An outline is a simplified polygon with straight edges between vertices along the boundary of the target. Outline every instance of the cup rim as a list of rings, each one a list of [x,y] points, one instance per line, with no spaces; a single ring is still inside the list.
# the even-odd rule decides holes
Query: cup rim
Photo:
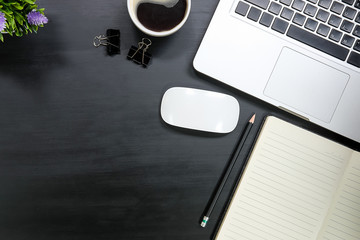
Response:
[[[181,22],[173,28],[169,30],[159,32],[148,29],[143,26],[138,19],[132,10],[130,5],[133,0],[127,0],[127,6],[128,12],[132,21],[138,29],[147,34],[151,36],[158,37],[163,37],[168,36],[176,32],[184,25],[187,20],[190,13],[191,5],[191,0],[187,0],[187,7],[184,18],[183,18]]]

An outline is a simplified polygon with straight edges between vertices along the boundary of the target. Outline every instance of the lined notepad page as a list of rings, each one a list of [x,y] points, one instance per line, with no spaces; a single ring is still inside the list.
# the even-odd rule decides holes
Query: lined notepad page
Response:
[[[215,239],[222,240],[255,240],[274,239],[293,240],[316,239],[333,199],[337,185],[340,181],[352,152],[348,149],[274,117],[268,117],[261,132],[250,158],[240,183],[232,200],[223,222]]]
[[[329,213],[329,217],[324,228],[323,235],[318,239],[334,240],[332,239],[339,240],[360,240],[360,153],[355,152],[349,165],[346,173],[341,184],[339,189],[338,194]]]

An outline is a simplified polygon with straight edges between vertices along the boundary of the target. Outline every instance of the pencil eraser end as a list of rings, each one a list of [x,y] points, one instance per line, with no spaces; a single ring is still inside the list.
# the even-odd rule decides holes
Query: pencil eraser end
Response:
[[[202,221],[200,225],[202,226],[200,227],[205,227],[209,218],[210,217],[204,216]]]

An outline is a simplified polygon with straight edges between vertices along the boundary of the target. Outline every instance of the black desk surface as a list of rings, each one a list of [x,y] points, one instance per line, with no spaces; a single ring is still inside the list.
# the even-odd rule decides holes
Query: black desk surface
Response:
[[[327,137],[359,150],[358,144],[292,116],[241,92],[233,89],[198,73],[192,68],[192,61],[217,4],[217,0],[192,1],[191,15],[183,28],[172,36],[159,39],[152,38],[153,44],[148,51],[154,55],[151,64],[147,70],[125,59],[130,45],[135,45],[144,35],[135,28],[128,15],[125,0],[88,1],[84,0],[68,1],[53,1],[37,0],[38,5],[44,8],[50,23],[36,33],[20,38],[5,36],[5,43],[0,45],[0,239],[8,240],[29,239],[87,239],[211,239],[241,164],[247,153],[264,116],[274,114]],[[229,94],[237,98],[241,107],[241,114],[238,126],[232,133],[221,135],[200,133],[170,127],[162,121],[159,112],[161,97],[166,90],[174,86],[184,86],[216,91]],[[199,227],[199,221],[210,196],[227,163],[234,145],[250,116],[254,111],[258,115],[255,125],[206,228]],[[121,29],[121,54],[111,57],[106,55],[105,47],[95,48],[92,44],[94,36],[105,33],[108,28]],[[212,49],[216,51],[230,50],[227,45],[222,49]]]

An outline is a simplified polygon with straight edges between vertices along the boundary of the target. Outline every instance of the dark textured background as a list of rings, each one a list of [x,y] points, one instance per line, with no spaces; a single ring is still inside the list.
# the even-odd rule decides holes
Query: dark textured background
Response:
[[[274,114],[359,150],[359,145],[280,111],[275,108],[198,73],[192,68],[192,61],[217,4],[216,0],[193,0],[190,17],[184,27],[172,36],[159,39],[152,38],[153,44],[148,51],[154,55],[151,64],[147,70],[125,59],[130,45],[135,45],[144,35],[135,28],[128,15],[125,0],[73,0],[55,1],[37,0],[38,5],[45,8],[49,23],[37,33],[20,38],[5,36],[5,42],[0,45],[0,239],[8,240],[109,239],[210,239],[239,170],[264,116]],[[161,97],[166,90],[174,86],[193,87],[230,94],[237,98],[241,107],[241,114],[238,126],[232,133],[222,135],[201,133],[167,126],[161,119],[159,112]],[[217,204],[207,228],[201,228],[198,223],[210,196],[227,162],[236,141],[249,118],[253,112],[257,112],[257,119],[248,141]],[[94,35],[105,34],[107,28],[121,29],[121,55],[106,56],[105,47],[97,48],[92,46]],[[231,51],[229,45],[212,51]]]

